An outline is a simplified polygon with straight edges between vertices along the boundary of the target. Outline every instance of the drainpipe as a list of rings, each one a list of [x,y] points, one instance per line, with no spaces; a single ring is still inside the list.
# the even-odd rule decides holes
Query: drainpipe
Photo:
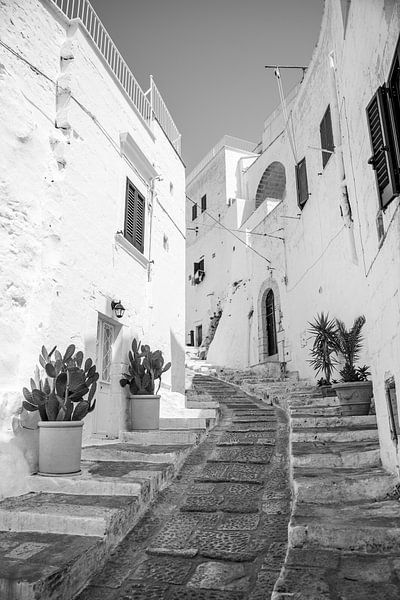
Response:
[[[340,185],[340,204],[343,221],[348,233],[349,246],[351,259],[354,264],[358,264],[358,260],[355,242],[354,229],[354,225],[351,214],[351,207],[349,202],[344,162],[343,153],[343,140],[341,127],[337,93],[337,83],[335,69],[334,52],[330,52],[329,57],[330,69],[329,67],[330,90],[330,101],[332,121],[333,132],[335,143],[335,149],[337,170],[337,174]]]

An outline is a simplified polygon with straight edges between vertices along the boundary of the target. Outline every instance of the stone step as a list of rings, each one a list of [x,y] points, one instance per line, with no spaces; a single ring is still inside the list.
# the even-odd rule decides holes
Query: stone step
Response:
[[[107,546],[115,546],[128,532],[136,523],[141,513],[141,504],[136,496],[75,495],[58,493],[30,493],[19,497],[6,499],[0,502],[0,531],[27,532],[46,532],[56,534],[76,535],[102,537],[107,538]]]
[[[373,554],[349,552],[311,547],[311,548],[290,548],[286,558],[286,563],[275,585],[271,600],[287,600],[296,598],[313,599],[321,599],[339,598],[349,600],[367,600],[371,599],[396,600],[400,599],[400,582],[395,575],[398,571],[398,556],[387,554]]]
[[[159,444],[149,445],[145,445],[126,443],[111,443],[113,444],[85,446],[82,450],[82,459],[88,461],[115,461],[119,462],[124,461],[133,462],[156,463],[169,463],[174,465],[176,469],[179,468],[192,449],[190,444],[182,445],[163,445]]]
[[[302,416],[322,416],[326,417],[333,416],[342,416],[342,406],[334,406],[330,407],[322,406],[316,406],[314,407],[300,407],[290,408],[289,411],[291,417]]]
[[[303,442],[320,441],[331,442],[335,441],[339,442],[376,441],[378,440],[378,431],[376,426],[371,426],[359,428],[358,427],[338,427],[333,429],[320,427],[316,428],[310,428],[292,431],[291,438],[293,442]]]
[[[400,503],[393,500],[384,500],[379,502],[335,505],[331,506],[325,505],[298,503],[289,525],[289,546],[306,548],[315,546],[319,547],[355,551],[379,553],[400,552]]]
[[[219,408],[219,404],[217,401],[213,400],[192,400],[186,399],[185,404],[186,408],[191,409],[212,409],[216,410]]]
[[[348,442],[292,442],[292,467],[336,468],[357,468],[376,467],[381,465],[379,443],[377,442],[364,442],[360,443]]]
[[[195,445],[204,439],[206,433],[204,429],[187,431],[181,430],[146,430],[124,431],[120,432],[120,441],[125,442],[142,445]]]
[[[293,430],[304,428],[316,428],[320,427],[327,428],[327,427],[331,428],[356,425],[359,426],[365,426],[376,425],[376,415],[356,416],[318,416],[314,415],[310,416],[301,415],[292,415],[291,423]]]
[[[141,500],[148,501],[172,479],[176,471],[174,463],[159,463],[118,461],[108,461],[103,459],[99,461],[81,461],[81,474],[67,477],[56,477],[32,475],[27,479],[31,491],[53,493],[98,495],[107,496],[119,495],[124,496],[136,496]]]
[[[160,431],[165,429],[169,430],[173,429],[178,430],[185,429],[183,430],[200,429],[207,429],[214,424],[216,420],[215,417],[211,419],[210,418],[196,417],[189,418],[160,418]]]
[[[381,468],[361,469],[339,469],[298,467],[293,469],[293,488],[297,502],[314,502],[331,504],[341,502],[351,502],[382,499],[395,488],[396,478]]]
[[[325,397],[314,395],[316,396],[311,396],[307,394],[300,398],[298,395],[288,399],[288,404],[290,409],[297,408],[320,407],[323,409],[329,407],[340,406],[340,402],[338,396]]]
[[[67,600],[74,597],[82,590],[94,573],[105,564],[108,554],[106,540],[99,537],[76,535],[67,535],[32,532],[0,532],[0,599],[5,600]]]

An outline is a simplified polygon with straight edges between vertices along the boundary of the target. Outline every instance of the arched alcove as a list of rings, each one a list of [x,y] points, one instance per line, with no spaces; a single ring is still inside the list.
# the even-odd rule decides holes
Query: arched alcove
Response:
[[[285,169],[282,163],[275,161],[270,164],[264,172],[259,183],[256,194],[256,210],[266,198],[272,198],[282,200],[285,191],[286,183],[286,178]]]

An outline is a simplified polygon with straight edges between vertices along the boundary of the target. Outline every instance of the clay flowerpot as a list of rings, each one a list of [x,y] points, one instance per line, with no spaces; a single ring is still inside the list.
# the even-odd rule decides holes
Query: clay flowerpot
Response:
[[[60,476],[70,474],[79,473],[81,457],[83,421],[41,421],[38,423],[39,429],[39,474],[44,475]]]
[[[368,415],[372,396],[372,381],[366,381],[364,382],[343,382],[331,385],[339,399],[342,413],[343,416],[353,416]]]
[[[159,430],[160,399],[160,395],[131,395],[128,400],[129,406],[129,421],[128,426],[130,431],[137,430]]]

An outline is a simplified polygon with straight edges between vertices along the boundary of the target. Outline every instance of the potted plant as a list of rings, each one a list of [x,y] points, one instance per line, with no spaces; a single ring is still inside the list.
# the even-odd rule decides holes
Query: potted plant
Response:
[[[344,366],[340,371],[341,381],[333,385],[340,402],[343,415],[368,415],[372,396],[372,382],[367,379],[370,374],[368,366],[359,367],[355,366],[355,361],[357,360],[363,344],[362,329],[366,320],[363,315],[356,318],[350,330],[347,330],[345,325],[341,320],[336,319],[337,330],[336,334],[337,338],[338,350],[344,359]]]
[[[83,366],[83,353],[79,351],[75,353],[75,347],[72,343],[62,356],[55,346],[49,353],[43,345],[39,360],[47,376],[43,379],[31,380],[31,390],[23,387],[23,408],[30,412],[38,411],[40,416],[39,426],[39,473],[45,475],[64,475],[80,472],[83,418],[94,409],[96,401],[94,397],[99,376],[91,359],[87,358]]]
[[[129,351],[129,362],[128,373],[123,374],[124,378],[120,380],[121,387],[125,387],[129,390],[127,424],[128,430],[159,429],[160,397],[158,393],[161,383],[161,375],[168,370],[171,366],[170,362],[164,365],[164,359],[161,351],[159,350],[152,352],[148,345],[141,345],[135,338],[132,343],[132,351]],[[155,380],[159,380],[157,391],[155,392]]]
[[[317,375],[322,372],[324,376],[318,380],[317,384],[321,391],[323,396],[335,396],[335,391],[331,385],[331,377],[337,361],[335,356],[337,351],[336,323],[333,319],[329,319],[329,313],[325,315],[322,311],[321,314],[317,314],[313,322],[309,322],[310,327],[309,332],[314,338],[313,344],[310,353],[312,358],[308,361],[313,367]]]

